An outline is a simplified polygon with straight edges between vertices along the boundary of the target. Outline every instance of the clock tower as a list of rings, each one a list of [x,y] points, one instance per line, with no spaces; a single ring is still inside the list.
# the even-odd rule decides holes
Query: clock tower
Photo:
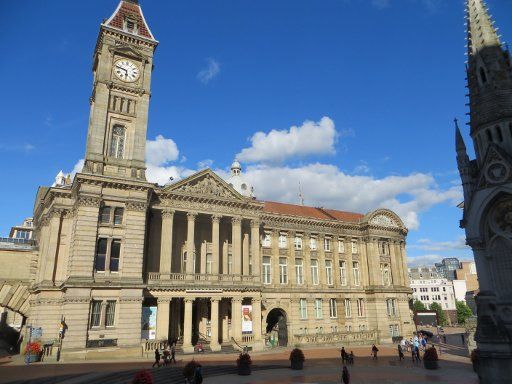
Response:
[[[90,116],[83,173],[134,179],[145,180],[145,149],[151,78],[154,52],[158,44],[148,26],[137,0],[121,0],[111,17],[102,23],[94,52],[93,65],[93,89],[90,101]]]

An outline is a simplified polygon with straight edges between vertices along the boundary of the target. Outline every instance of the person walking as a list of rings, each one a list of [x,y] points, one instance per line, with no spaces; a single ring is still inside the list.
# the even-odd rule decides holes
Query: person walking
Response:
[[[156,364],[158,368],[159,366],[160,368],[160,361],[161,355],[158,348],[155,348],[155,361],[152,366],[154,368]]]
[[[341,382],[344,384],[349,384],[350,382],[350,374],[347,367],[345,366],[343,366],[342,374],[342,378]]]
[[[402,346],[399,343],[398,347],[398,351],[399,359],[400,361],[404,359],[404,355]]]
[[[171,346],[171,355],[170,362],[174,362],[175,364],[177,363],[176,360],[175,356],[176,354],[176,342],[174,342]]]
[[[378,349],[375,345],[376,344],[373,344],[372,348],[371,352],[372,350],[373,359],[376,360],[377,358],[377,354],[379,350]]]
[[[341,354],[342,364],[345,364],[347,360],[347,353],[344,348],[345,347],[342,347],[340,352]]]
[[[197,366],[195,370],[193,380],[193,384],[199,384],[203,383],[203,379],[201,370],[201,366]]]

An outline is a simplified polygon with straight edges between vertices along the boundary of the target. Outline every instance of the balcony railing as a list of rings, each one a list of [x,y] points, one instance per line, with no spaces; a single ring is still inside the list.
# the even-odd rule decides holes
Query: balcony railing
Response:
[[[242,282],[252,284],[258,284],[260,279],[256,276],[236,275],[232,274],[230,275],[220,274],[216,275],[210,274],[192,274],[178,273],[164,274],[157,272],[148,272],[147,277],[148,283],[165,284],[166,282],[187,283],[192,285],[199,284],[207,284],[213,282],[224,284],[236,282]]]
[[[342,343],[346,345],[367,345],[375,343],[378,343],[379,335],[378,330],[371,330],[369,331],[347,332],[319,333],[302,335],[294,335],[293,338],[294,344],[304,345],[319,344],[327,344]]]

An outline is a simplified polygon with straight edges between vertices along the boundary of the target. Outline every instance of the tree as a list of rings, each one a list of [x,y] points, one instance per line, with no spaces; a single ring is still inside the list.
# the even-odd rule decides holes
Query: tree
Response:
[[[416,314],[416,312],[426,310],[426,308],[424,304],[420,301],[418,300],[414,300],[413,305],[413,310]]]
[[[436,312],[437,313],[439,325],[444,326],[448,323],[447,322],[446,314],[439,303],[438,303],[435,302],[430,305],[430,310],[432,310]]]
[[[465,323],[468,318],[473,316],[472,310],[469,307],[464,301],[456,301],[457,321],[460,324],[465,324]]]

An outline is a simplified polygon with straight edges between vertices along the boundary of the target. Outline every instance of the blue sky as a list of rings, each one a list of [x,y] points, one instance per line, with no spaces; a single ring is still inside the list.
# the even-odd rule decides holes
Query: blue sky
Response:
[[[160,44],[156,52],[148,130],[148,146],[153,150],[148,162],[150,180],[162,183],[170,176],[180,178],[208,165],[225,177],[233,158],[238,155],[259,198],[297,203],[300,180],[306,204],[362,212],[382,206],[396,210],[411,228],[408,238],[408,252],[412,262],[431,261],[450,256],[470,258],[472,253],[463,245],[463,233],[457,226],[462,213],[454,205],[462,199],[455,159],[453,117],[466,121],[464,66],[465,57],[464,2],[460,0],[258,0],[178,0],[169,1],[141,0],[146,20]],[[50,185],[59,169],[70,173],[84,156],[92,80],[92,56],[100,22],[114,11],[118,0],[78,1],[34,1],[0,3],[1,43],[6,53],[0,63],[3,80],[0,151],[4,184],[0,191],[0,233],[6,236],[10,227],[31,214],[38,185]],[[487,0],[504,40],[512,37],[512,0]],[[462,124],[467,142],[468,129]]]

